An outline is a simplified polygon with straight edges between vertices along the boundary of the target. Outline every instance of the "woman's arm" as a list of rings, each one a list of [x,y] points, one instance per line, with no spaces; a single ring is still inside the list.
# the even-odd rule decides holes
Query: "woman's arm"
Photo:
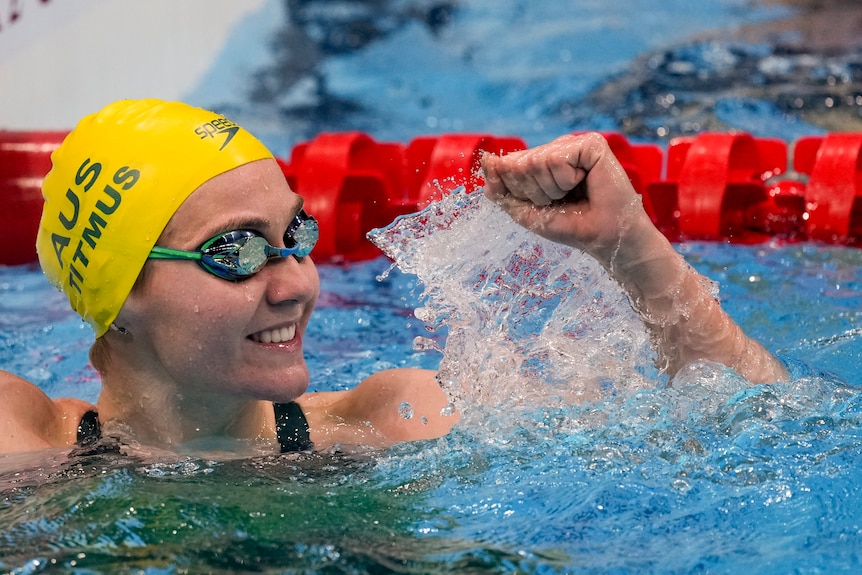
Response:
[[[754,383],[775,381],[788,377],[784,366],[756,341],[746,336],[741,329],[724,311],[711,292],[708,281],[687,264],[668,241],[652,224],[626,174],[601,134],[566,135],[546,145],[500,157],[488,154],[484,155],[485,193],[517,222],[544,237],[585,251],[595,257],[622,286],[651,334],[660,355],[660,366],[672,376],[684,366],[696,360],[710,360],[724,363]]]

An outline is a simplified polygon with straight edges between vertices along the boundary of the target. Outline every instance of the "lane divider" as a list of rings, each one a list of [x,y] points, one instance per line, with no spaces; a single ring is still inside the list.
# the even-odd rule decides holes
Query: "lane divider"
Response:
[[[50,155],[62,142],[68,132],[20,132],[0,131],[0,265],[18,265],[36,261],[35,240],[42,209],[41,182],[51,166]]]
[[[741,133],[707,133],[672,140],[665,150],[656,144],[637,144],[618,133],[604,133],[656,225],[672,241],[716,241],[752,244],[775,239],[786,242],[813,241],[862,247],[862,133],[837,133],[799,138],[790,148],[784,141]],[[478,168],[482,152],[506,153],[527,148],[519,137],[482,134],[448,134],[418,137],[407,143],[378,142],[363,132],[324,133],[291,149],[289,157],[278,160],[291,187],[306,198],[306,208],[321,221],[321,235],[314,257],[321,262],[357,261],[377,257],[380,252],[365,239],[367,230],[385,225],[399,215],[416,211],[459,185],[473,191],[483,184]],[[50,167],[50,154],[61,143],[67,132],[0,132],[0,265],[18,265],[36,261],[34,242],[42,205],[40,184]]]
[[[359,132],[321,134],[311,141],[297,145],[291,152],[290,158],[280,162],[291,188],[304,197],[307,211],[315,216],[320,224],[320,239],[314,253],[317,261],[353,261],[377,257],[381,252],[364,238],[369,230],[386,225],[399,215],[417,211],[444,193],[463,185],[471,191],[483,185],[478,173],[481,154],[484,150],[505,153],[526,148],[526,144],[518,138],[463,134],[416,138],[407,145],[376,142],[367,135]]]

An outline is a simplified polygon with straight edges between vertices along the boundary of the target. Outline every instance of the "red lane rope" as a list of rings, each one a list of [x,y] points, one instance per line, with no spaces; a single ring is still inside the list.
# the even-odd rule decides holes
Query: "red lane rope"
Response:
[[[784,242],[813,241],[862,247],[862,133],[837,133],[799,138],[791,147],[781,140],[754,137],[745,133],[708,133],[671,140],[666,151],[654,144],[633,144],[618,132],[604,134],[626,171],[656,226],[672,241],[718,241],[736,243],[756,243],[777,239]],[[364,238],[369,229],[386,225],[399,215],[416,211],[460,185],[471,191],[482,185],[479,163],[482,152],[506,153],[527,147],[521,138],[483,134],[449,134],[419,137],[406,144],[378,142],[362,132],[322,133],[313,140],[299,144],[279,162],[292,189],[305,197],[307,210],[319,219],[322,233],[314,254],[318,262],[358,261],[379,256],[379,251]],[[42,205],[40,182],[50,168],[50,156],[67,132],[0,132],[0,264],[17,265],[35,261],[35,238]]]

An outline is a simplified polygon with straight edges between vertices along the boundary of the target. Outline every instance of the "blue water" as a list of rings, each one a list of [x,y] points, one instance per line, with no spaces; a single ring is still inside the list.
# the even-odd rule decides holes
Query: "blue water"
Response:
[[[331,4],[296,2],[298,15],[292,18],[285,13],[282,0],[269,0],[260,12],[248,17],[235,31],[212,70],[186,98],[194,104],[225,111],[259,135],[272,148],[285,156],[296,143],[324,131],[363,130],[383,141],[406,141],[418,135],[461,131],[518,136],[535,146],[573,129],[619,129],[614,119],[581,100],[605,80],[625,73],[636,57],[698,39],[711,30],[728,30],[790,14],[784,6],[753,4],[747,0],[724,0],[694,4],[685,0],[641,0],[557,2],[552,0],[471,0],[451,2],[427,0],[395,0],[383,3],[387,9],[383,15],[373,2],[345,0]],[[739,130],[754,129],[758,135],[817,133],[819,129],[772,109],[768,101],[755,123],[746,109],[757,102],[747,98],[745,109],[739,111],[739,100],[731,96],[719,98],[724,123]],[[724,50],[708,43],[688,55],[695,65],[719,66],[714,56]],[[444,27],[430,26],[429,11],[446,6]],[[291,39],[294,44],[272,50],[278,34]],[[364,43],[358,30],[374,29],[374,35]],[[562,110],[568,107],[584,113],[573,119]],[[351,36],[357,35],[361,49],[352,49]],[[253,97],[262,85],[267,95]]]
[[[0,458],[0,572],[29,573],[826,573],[856,572],[862,561],[862,441],[862,250],[806,244],[747,246],[695,243],[677,246],[690,263],[716,282],[724,306],[746,331],[789,362],[791,382],[753,387],[718,365],[694,365],[670,386],[652,367],[643,332],[615,285],[586,256],[533,239],[476,198],[454,195],[425,214],[425,227],[408,218],[377,236],[401,267],[383,257],[362,264],[320,267],[323,293],[305,341],[314,390],[344,390],[374,371],[397,366],[440,367],[448,390],[465,417],[448,437],[360,455],[275,456],[245,452],[239,457],[154,453],[138,446],[125,455],[106,453],[70,456],[62,451]],[[570,128],[551,106],[623,69],[631,58],[714,27],[762,20],[777,13],[736,2],[579,3],[578,11],[566,11],[559,2],[506,3],[509,13],[477,0],[464,3],[438,39],[414,22],[397,28],[363,50],[333,56],[323,62],[333,94],[365,103],[356,115],[320,121],[320,125],[372,129],[377,138],[406,141],[417,134],[459,128],[524,135],[533,142]],[[34,267],[0,268],[0,364],[52,394],[96,400],[99,384],[86,360],[91,333]],[[734,122],[753,121],[763,135],[793,139],[805,121],[780,115],[770,105],[734,108],[726,102],[719,113]],[[450,54],[411,68],[423,44],[444,44]],[[267,116],[230,92],[212,91],[263,123]],[[429,66],[448,79],[440,85],[420,78]],[[276,135],[288,125],[273,114],[269,134]],[[636,7],[644,12],[637,18],[622,18]],[[551,52],[562,56],[545,70]]]
[[[699,270],[720,282],[724,306],[751,333],[792,363],[795,377],[788,383],[751,387],[718,366],[701,366],[681,376],[670,390],[660,383],[627,391],[623,380],[614,396],[577,407],[556,400],[560,385],[528,370],[497,379],[494,401],[480,393],[460,395],[466,421],[444,440],[406,444],[363,456],[251,457],[226,462],[195,456],[99,455],[71,458],[60,452],[4,459],[0,477],[0,566],[20,572],[142,572],[439,573],[603,573],[607,572],[722,573],[852,572],[860,559],[862,391],[859,373],[862,251],[804,245],[747,247],[691,243],[680,248]],[[399,366],[435,367],[441,360],[439,352],[413,350],[413,339],[430,337],[448,347],[444,334],[465,314],[462,303],[445,303],[382,258],[351,267],[320,267],[325,292],[306,341],[315,389],[343,389],[377,369]],[[87,331],[32,268],[0,269],[3,326],[0,349],[15,371],[36,380],[54,394],[95,398],[96,385],[86,364]],[[449,362],[468,372],[484,359],[473,347]],[[613,332],[627,312],[611,299],[604,327]],[[443,230],[411,242],[419,255],[404,257],[427,273],[416,260]],[[443,274],[475,269],[476,261],[467,254]],[[422,315],[441,327],[429,333],[411,312],[415,308],[430,310]],[[473,327],[477,338],[500,319],[491,317]],[[603,284],[602,277],[585,277],[573,290]],[[519,321],[512,317],[507,331],[529,338]],[[568,319],[594,318],[595,310],[573,311]],[[557,258],[535,262],[544,271],[558,266]],[[585,356],[602,345],[587,339],[582,348]],[[589,266],[576,253],[566,266]]]

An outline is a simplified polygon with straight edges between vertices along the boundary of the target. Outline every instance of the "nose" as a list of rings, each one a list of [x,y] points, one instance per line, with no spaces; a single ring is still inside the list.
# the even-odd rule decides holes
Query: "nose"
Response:
[[[279,259],[271,260],[260,273],[265,275],[267,282],[266,298],[269,303],[275,305],[289,301],[302,303],[315,302],[319,293],[319,278],[315,264],[309,256],[299,258],[292,256]]]

